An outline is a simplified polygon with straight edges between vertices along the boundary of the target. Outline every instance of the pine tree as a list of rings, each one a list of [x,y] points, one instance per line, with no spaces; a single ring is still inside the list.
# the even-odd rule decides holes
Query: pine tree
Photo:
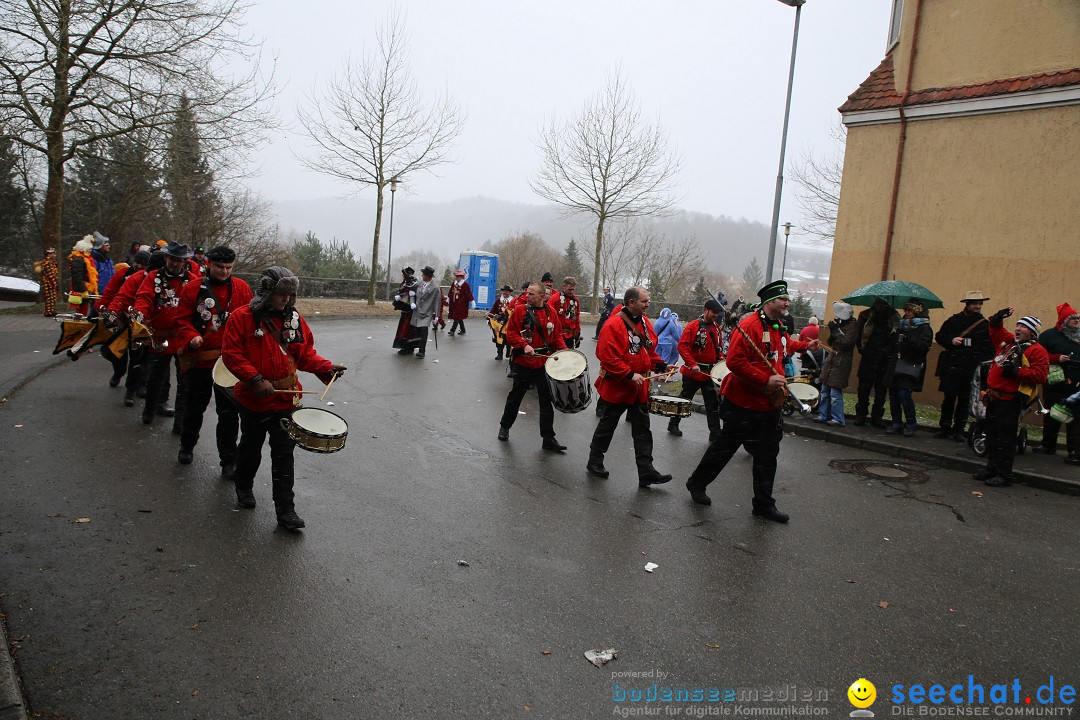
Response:
[[[584,269],[575,239],[571,239],[566,248],[564,256],[564,262],[566,270],[566,275],[574,277],[579,283],[583,281]]]
[[[164,173],[164,186],[171,202],[170,230],[168,239],[186,243],[192,246],[212,244],[221,231],[222,202],[214,184],[214,174],[201,151],[201,141],[195,115],[188,98],[185,93],[181,98],[168,140]]]
[[[321,242],[313,232],[308,231],[302,241],[298,241],[292,248],[292,255],[295,262],[298,275],[310,277],[319,277],[324,255],[324,249]]]
[[[789,310],[792,317],[800,319],[804,321],[814,313],[810,301],[800,291],[792,301]]]
[[[742,275],[742,280],[739,291],[744,298],[751,298],[755,296],[758,290],[764,283],[763,279],[764,275],[756,257],[754,257],[749,265],[744,268]]]
[[[17,156],[13,150],[12,140],[0,134],[0,267],[4,267],[7,271],[24,276],[29,276],[33,261],[40,258],[40,240],[34,239],[30,224],[30,198],[25,186],[21,183]]]
[[[705,301],[713,298],[712,293],[706,285],[703,276],[699,276],[699,279],[692,291],[694,302],[704,304]]]

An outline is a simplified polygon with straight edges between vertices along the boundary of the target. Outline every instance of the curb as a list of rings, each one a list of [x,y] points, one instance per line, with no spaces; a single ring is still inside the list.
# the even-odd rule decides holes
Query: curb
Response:
[[[21,694],[17,677],[14,668],[14,660],[9,650],[6,637],[6,630],[0,626],[0,668],[0,720],[27,720],[25,705]]]
[[[66,354],[62,353],[37,366],[11,379],[0,381],[0,408],[7,402],[24,386],[41,375],[62,364],[70,361]]]

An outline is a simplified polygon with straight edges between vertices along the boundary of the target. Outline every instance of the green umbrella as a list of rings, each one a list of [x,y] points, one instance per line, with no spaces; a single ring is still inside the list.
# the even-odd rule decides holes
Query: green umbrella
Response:
[[[856,289],[842,300],[853,305],[872,306],[877,298],[885,300],[893,309],[899,309],[911,299],[916,300],[926,308],[943,308],[944,304],[936,295],[926,288],[916,283],[905,281],[888,280],[872,283]]]

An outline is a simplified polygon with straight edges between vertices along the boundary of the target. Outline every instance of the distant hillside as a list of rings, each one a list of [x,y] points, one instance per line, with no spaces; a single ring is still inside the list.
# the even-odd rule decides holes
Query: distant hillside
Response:
[[[590,255],[596,226],[591,219],[583,217],[563,218],[556,206],[519,203],[477,197],[442,203],[426,203],[403,197],[395,200],[393,246],[394,257],[412,250],[431,249],[454,261],[461,251],[476,249],[487,240],[498,241],[509,234],[528,230],[538,234],[554,247],[563,251],[571,238],[578,238],[584,254]],[[758,222],[686,211],[680,211],[670,216],[651,220],[657,231],[670,237],[696,236],[707,258],[709,270],[739,276],[754,256],[764,266],[767,255],[768,227]],[[280,201],[273,204],[283,233],[312,231],[322,240],[337,238],[348,242],[358,257],[369,258],[375,206],[373,197],[343,199],[329,198],[311,201]],[[381,255],[385,254],[389,228],[389,196],[384,211]]]

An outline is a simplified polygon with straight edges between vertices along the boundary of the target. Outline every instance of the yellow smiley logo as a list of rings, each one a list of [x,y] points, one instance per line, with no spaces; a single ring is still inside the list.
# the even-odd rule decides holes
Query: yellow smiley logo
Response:
[[[854,707],[864,709],[870,706],[876,700],[876,689],[874,685],[864,678],[860,678],[849,687],[847,695],[849,700]]]

